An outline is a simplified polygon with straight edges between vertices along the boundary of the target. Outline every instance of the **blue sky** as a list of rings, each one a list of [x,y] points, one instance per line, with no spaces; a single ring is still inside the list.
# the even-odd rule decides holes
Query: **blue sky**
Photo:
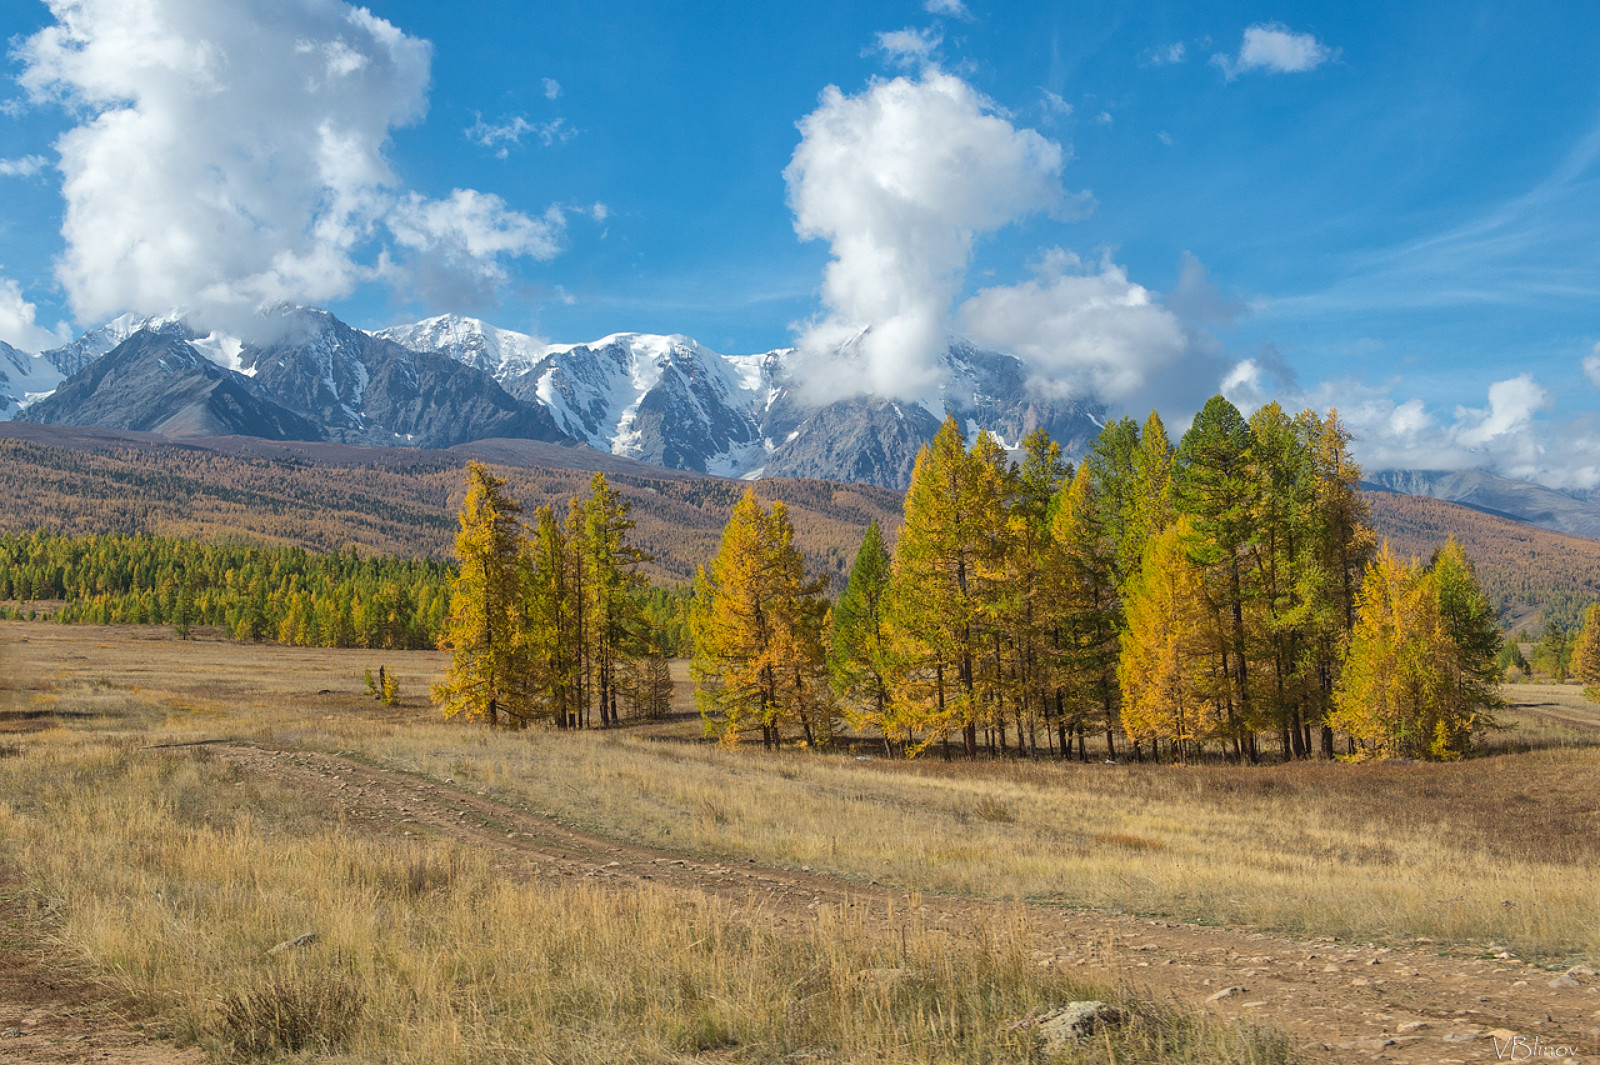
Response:
[[[335,0],[152,0],[161,25],[129,28],[112,0],[6,4],[0,27],[11,42],[0,137],[0,340],[91,324],[115,309],[153,312],[176,291],[231,279],[218,304],[269,295],[307,298],[369,328],[453,309],[556,340],[585,340],[618,330],[686,333],[723,352],[760,351],[874,322],[875,309],[924,299],[922,326],[974,329],[1037,353],[1038,366],[1111,389],[1118,403],[1180,409],[1224,381],[1237,401],[1337,402],[1359,424],[1374,458],[1430,465],[1481,464],[1576,485],[1600,479],[1600,446],[1586,451],[1596,392],[1600,278],[1600,7],[1508,4],[1008,4],[956,3],[656,4],[372,3],[367,10],[406,38],[398,45]],[[1005,122],[1010,143],[1058,148],[948,202],[957,215],[992,193],[1010,206],[971,215],[966,241],[933,281],[903,280],[865,304],[842,292],[864,277],[847,249],[859,215],[825,214],[805,241],[796,232],[797,197],[846,195],[879,172],[837,176],[837,158],[785,178],[810,114],[845,120],[898,78],[915,108],[939,78],[964,112]],[[185,247],[149,250],[150,234],[184,233],[210,174],[240,175],[298,136],[306,119],[267,74],[253,74],[229,110],[149,74],[138,50],[214,40],[201,73],[219,85],[252,63],[260,34],[227,37],[240,22],[277,28],[280,40],[362,85],[343,101],[366,173],[348,180],[264,178],[238,212],[258,227],[321,214],[312,201],[383,199],[340,209],[336,263],[299,244],[289,271],[239,253],[187,259]],[[1103,346],[1059,351],[1008,318],[1048,305],[1071,330],[1084,301],[1106,297],[1188,311],[1092,325]],[[63,135],[90,130],[131,94],[189,127],[166,147],[146,129],[63,154]],[[162,151],[182,158],[141,185],[137,157]],[[101,240],[110,224],[138,213],[152,229]],[[1138,384],[1110,384],[1108,364],[1139,365]],[[39,32],[64,24],[77,42],[40,44]],[[831,261],[850,282],[831,294],[822,285]],[[1051,194],[1017,193],[1016,181],[1044,177]],[[879,252],[927,248],[880,234]],[[251,92],[268,118],[252,133]],[[251,243],[230,221],[224,240]]]

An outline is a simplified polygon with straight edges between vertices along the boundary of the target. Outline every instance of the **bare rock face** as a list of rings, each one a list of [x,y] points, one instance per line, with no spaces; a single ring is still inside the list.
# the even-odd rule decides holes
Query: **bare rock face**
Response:
[[[240,360],[262,390],[323,426],[327,439],[354,444],[440,448],[487,438],[512,438],[564,443],[569,440],[542,406],[517,401],[486,373],[442,355],[412,350],[352,328],[325,311],[285,307],[269,314],[275,335],[264,344],[245,344]]]
[[[804,419],[784,442],[776,446],[762,470],[765,476],[829,479],[874,484],[882,487],[901,488],[908,484],[918,452],[938,431],[939,421],[920,405],[865,398],[832,403]]]
[[[248,378],[212,363],[180,333],[140,331],[69,377],[48,397],[21,411],[17,420],[158,433],[175,437],[241,435],[276,440],[321,440],[324,435],[314,422],[277,401]]]

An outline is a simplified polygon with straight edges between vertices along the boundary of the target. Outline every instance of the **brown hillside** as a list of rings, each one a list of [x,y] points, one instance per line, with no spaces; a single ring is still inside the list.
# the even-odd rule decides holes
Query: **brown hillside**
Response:
[[[1475,564],[1482,585],[1502,606],[1502,617],[1520,629],[1538,628],[1545,615],[1571,627],[1587,604],[1600,599],[1600,540],[1555,532],[1428,497],[1369,490],[1372,522],[1380,538],[1387,538],[1394,552],[1402,557],[1428,559],[1453,533]]]
[[[509,481],[509,491],[529,509],[548,503],[560,509],[571,496],[586,493],[592,469],[603,469],[619,493],[634,503],[638,545],[657,557],[650,569],[656,580],[682,581],[714,553],[727,515],[746,483],[658,469],[585,449],[542,445],[529,449],[521,441],[491,442],[444,451],[273,443],[235,438],[173,442],[146,435],[0,423],[0,496],[9,502],[0,515],[0,529],[49,528],[68,533],[145,531],[180,536],[233,537],[326,550],[349,547],[408,556],[449,557],[467,461],[479,455]],[[788,504],[799,541],[812,564],[836,575],[846,572],[867,523],[874,518],[891,531],[899,523],[900,496],[877,488],[818,481],[773,479],[755,485],[763,498]]]
[[[636,463],[589,449],[519,441],[485,441],[444,451],[270,442],[234,437],[176,442],[144,434],[0,422],[0,529],[52,528],[63,532],[140,531],[203,537],[231,536],[325,550],[348,547],[405,555],[449,556],[464,468],[470,457],[486,461],[510,481],[511,492],[527,506],[557,505],[586,490],[591,471],[602,470],[635,507],[638,543],[657,557],[651,576],[668,581],[685,580],[714,553],[726,515],[747,484]],[[1378,491],[1367,493],[1378,534],[1403,556],[1426,558],[1453,533],[1473,558],[1485,586],[1520,628],[1536,626],[1544,612],[1569,625],[1589,601],[1600,600],[1600,540],[1557,533],[1436,499]],[[785,500],[808,560],[836,576],[845,574],[868,520],[877,519],[891,537],[899,524],[900,496],[884,489],[823,481],[774,479],[755,482],[763,498]]]

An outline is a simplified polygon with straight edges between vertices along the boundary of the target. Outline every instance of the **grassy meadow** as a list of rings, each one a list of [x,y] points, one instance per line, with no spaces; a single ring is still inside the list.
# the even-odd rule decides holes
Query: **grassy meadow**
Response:
[[[620,890],[519,879],[450,839],[358,831],[304,795],[234,771],[203,746],[155,747],[211,739],[331,752],[480,791],[598,833],[690,855],[804,868],[886,885],[1386,943],[1431,940],[1441,952],[1509,951],[1551,962],[1600,956],[1600,810],[1600,716],[1570,686],[1518,686],[1491,755],[1446,765],[1113,766],[1104,764],[891,762],[859,755],[724,749],[697,742],[691,717],[608,733],[500,732],[438,720],[424,695],[444,655],[174,641],[166,631],[0,622],[6,705],[0,709],[0,854],[41,935],[139,1004],[153,1029],[231,1060],[292,1052],[360,1061],[1027,1061],[1032,1049],[1008,1021],[1075,998],[1117,999],[1140,1017],[1113,1041],[1080,1046],[1082,1060],[1285,1061],[1294,1056],[1280,1039],[1132,999],[1129,989],[1036,966],[1025,915],[952,934],[905,915],[888,924],[830,911],[806,926],[777,927],[757,909],[651,888]],[[363,671],[382,665],[400,677],[401,706],[389,711],[361,694]],[[271,946],[315,927],[319,949],[268,955]]]

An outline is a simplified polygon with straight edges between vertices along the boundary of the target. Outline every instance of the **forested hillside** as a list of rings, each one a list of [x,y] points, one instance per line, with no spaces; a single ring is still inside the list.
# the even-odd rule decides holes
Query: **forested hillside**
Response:
[[[288,448],[234,441],[168,443],[122,434],[77,433],[30,439],[0,435],[0,531],[51,530],[68,534],[111,532],[236,539],[304,547],[321,552],[350,548],[405,557],[449,558],[468,460],[479,452],[508,483],[508,492],[531,512],[545,503],[559,508],[588,489],[591,469],[604,469],[618,495],[632,503],[638,525],[633,541],[656,559],[643,570],[657,581],[680,583],[715,552],[723,525],[744,488],[740,482],[676,474],[583,449],[546,448],[533,453],[569,461],[572,468],[525,464],[526,449],[510,446],[434,452],[311,445]],[[836,576],[844,574],[869,520],[896,528],[901,496],[874,487],[817,481],[776,479],[759,482],[761,496],[788,504],[800,545],[812,566]]]
[[[1586,605],[1600,600],[1600,540],[1554,532],[1431,498],[1378,491],[1368,493],[1371,521],[1379,536],[1388,539],[1396,555],[1426,559],[1453,534],[1473,561],[1481,584],[1502,609],[1502,621],[1514,622],[1520,628],[1536,631],[1547,616],[1568,630],[1575,628]]]
[[[453,451],[416,451],[309,445],[287,446],[235,439],[171,443],[133,436],[0,423],[0,532],[46,528],[63,533],[144,532],[300,546],[319,552],[350,548],[409,557],[449,558],[467,461],[478,456],[508,478],[510,493],[531,509],[548,502],[559,506],[587,489],[590,470],[604,470],[620,495],[634,504],[638,544],[657,558],[645,571],[657,582],[682,582],[714,554],[724,523],[743,489],[740,483],[656,469],[588,450],[492,441]],[[1474,561],[1486,590],[1507,608],[1507,616],[1535,628],[1544,604],[1561,624],[1574,625],[1585,602],[1600,600],[1600,541],[1557,533],[1431,498],[1369,491],[1373,528],[1402,555],[1426,558],[1454,532]],[[900,494],[868,486],[776,479],[757,482],[763,498],[785,500],[801,546],[811,564],[842,579],[869,520],[877,519],[892,542],[900,520]]]

